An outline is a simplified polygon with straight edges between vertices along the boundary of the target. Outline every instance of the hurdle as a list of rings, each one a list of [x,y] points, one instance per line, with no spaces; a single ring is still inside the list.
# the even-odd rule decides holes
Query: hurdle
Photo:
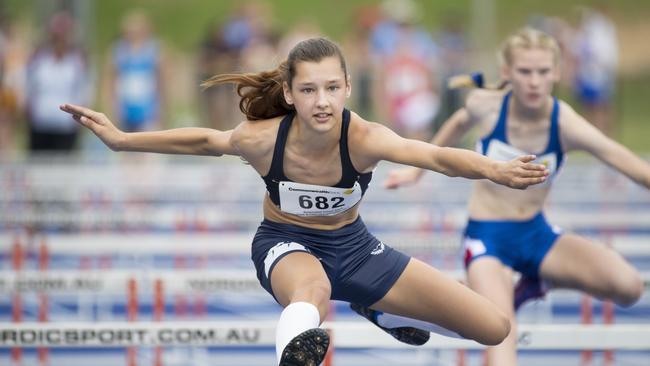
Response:
[[[109,254],[117,255],[124,254],[131,255],[156,253],[162,255],[208,255],[212,254],[227,255],[249,255],[250,247],[254,233],[201,233],[165,233],[153,234],[133,233],[128,235],[111,233],[53,234],[47,237],[48,246],[52,254],[66,255],[94,255]],[[377,237],[394,248],[406,251],[419,250],[437,251],[442,250],[456,250],[459,245],[459,236],[452,228],[443,233],[429,233],[417,232],[411,233],[395,232],[377,233]],[[607,236],[607,241],[611,243],[611,248],[625,256],[650,256],[650,235],[612,235]],[[0,252],[12,252],[11,243],[15,241],[15,236],[0,233]]]
[[[185,264],[176,269],[105,269],[99,272],[91,272],[80,270],[51,270],[45,265],[37,270],[27,269],[0,271],[0,292],[19,294],[33,293],[43,295],[63,293],[124,293],[127,281],[135,281],[139,288],[155,287],[157,283],[163,284],[169,293],[186,291],[195,293],[221,291],[250,294],[264,294],[253,271],[249,269],[191,269]],[[52,235],[54,246],[49,239],[47,253],[66,254],[99,255],[99,259],[106,259],[110,249],[109,242],[128,253],[128,248],[141,237],[151,246],[142,251],[150,254],[156,248],[156,252],[178,255],[178,239],[188,243],[190,255],[206,255],[215,252],[241,255],[248,247],[249,236],[241,234],[224,236],[235,240],[221,248],[221,235],[216,236],[219,243],[215,244],[215,235],[191,234],[171,235],[159,246],[162,235],[136,235],[120,239],[110,234],[94,234],[106,240],[107,247],[96,247],[90,237],[83,239],[94,246],[82,245],[67,252],[66,247],[60,247],[58,241],[67,235]],[[554,339],[562,337],[570,344],[574,344],[576,334],[580,335],[583,329],[592,336],[596,334],[609,337],[648,339],[646,325],[635,330],[625,325],[613,325],[600,329],[600,325],[583,325],[590,328],[577,328],[575,324],[564,328],[541,328],[544,324],[523,324],[519,334],[519,349],[548,350],[602,350],[606,352],[629,349],[602,340],[588,339],[585,344],[573,345],[578,348],[559,348],[558,342],[540,345],[539,337]],[[130,336],[122,331],[113,337],[132,337],[134,342],[123,347],[152,346],[156,347],[175,346],[233,346],[227,342],[209,339],[217,331],[191,328],[194,323],[160,322],[161,326],[170,326],[164,332],[152,328]],[[349,336],[346,324],[333,321],[323,325],[331,332],[333,340],[331,350],[351,348],[391,348],[401,346],[389,345],[395,341],[381,332],[370,336],[369,344],[358,344],[359,339],[368,335],[371,328],[351,328]],[[449,344],[452,339],[444,338],[437,340],[437,335],[432,335],[432,340],[421,349],[450,350],[481,350],[485,348],[477,344]],[[55,322],[40,325],[55,326],[54,330],[45,331],[44,344],[35,344],[31,346],[46,349],[57,347],[46,343],[50,341],[57,342],[56,328],[60,324]],[[632,241],[624,241],[619,243],[625,252],[644,254],[649,250]],[[26,342],[24,346],[13,343],[0,346],[18,349],[29,347],[35,328],[19,334]],[[260,343],[246,343],[251,346],[272,347],[274,340],[275,319],[266,326],[270,328],[271,337]],[[94,323],[73,323],[85,331],[85,337],[92,337],[100,331],[93,329]],[[115,323],[99,323],[110,327],[101,334],[103,341],[110,342],[110,328]],[[0,329],[7,330],[2,336],[11,339],[13,327],[0,324]],[[464,271],[445,271],[450,276],[457,279],[464,278]],[[233,338],[245,338],[246,333],[238,333],[234,325],[230,330]],[[208,342],[195,344],[191,342],[193,336],[208,338]],[[650,273],[643,272],[642,277],[647,289],[650,285]],[[632,345],[631,350],[648,350],[646,345]],[[128,326],[137,328],[142,324],[150,324],[135,320]],[[267,330],[263,327],[251,328],[262,336]],[[156,364],[162,363],[162,353],[156,350]],[[145,333],[150,334],[139,344],[137,336]],[[530,337],[537,339],[531,347],[527,346]],[[34,324],[25,321],[15,326],[29,326]],[[66,330],[62,334],[74,334],[74,330]],[[221,329],[221,322],[216,322],[216,329]],[[191,238],[200,238],[199,243],[193,242]],[[59,347],[77,347],[63,344]],[[177,335],[179,340],[169,339]],[[375,339],[384,337],[384,342]]]
[[[275,321],[205,321],[197,322],[187,321],[153,322],[82,322],[48,323],[29,322],[17,323],[0,323],[0,348],[12,348],[39,347],[62,348],[161,346],[203,346],[228,347],[275,346]],[[519,349],[528,350],[606,350],[610,349],[625,350],[650,350],[650,326],[623,324],[616,325],[548,324],[520,324],[517,337]],[[470,340],[450,338],[434,334],[424,346],[409,346],[398,342],[371,324],[359,322],[324,322],[323,327],[336,335],[333,339],[333,345],[337,348],[378,348],[393,349],[402,348],[482,350],[486,347]]]
[[[14,291],[18,293],[51,293],[64,294],[93,293],[111,293],[115,294],[124,293],[124,285],[128,280],[133,279],[143,284],[153,284],[156,279],[162,280],[169,292],[205,292],[226,291],[230,293],[255,294],[265,293],[259,284],[254,271],[247,269],[199,269],[167,270],[161,269],[142,271],[119,269],[107,269],[100,272],[92,272],[73,270],[23,270],[19,272],[4,270],[0,271],[0,293],[8,293]],[[464,271],[444,271],[448,276],[460,280],[464,278]],[[640,273],[646,287],[650,287],[650,272],[646,271]]]
[[[161,366],[163,362],[162,348],[169,346],[233,346],[270,347],[274,345],[276,320],[262,321],[226,322],[205,320],[197,321],[162,321],[165,293],[219,292],[266,295],[260,287],[253,271],[244,269],[214,270],[199,269],[157,270],[138,271],[117,269],[106,269],[100,272],[91,272],[80,270],[44,270],[0,271],[0,292],[49,294],[90,293],[103,293],[124,294],[127,287],[129,322],[73,323],[34,323],[24,322],[0,324],[0,347],[8,347],[19,350],[25,347],[127,347],[127,364],[135,366],[137,346],[154,346],[155,365]],[[582,350],[586,356],[602,349],[607,360],[613,358],[613,351],[632,350],[650,351],[650,324],[635,325],[621,324],[591,324],[520,324],[518,331],[518,349],[523,350]],[[349,349],[400,348],[405,347],[371,324],[330,320],[323,325],[332,335],[331,353],[337,349]],[[486,349],[474,342],[442,337],[432,333],[430,341],[420,349],[457,350],[458,365],[464,364],[465,351]],[[153,288],[153,322],[137,321],[136,314],[137,289]],[[459,279],[463,277],[463,271],[447,271],[449,275]],[[581,315],[591,314],[592,305],[589,299],[588,308],[582,307]],[[644,272],[642,275],[647,287],[650,282],[650,273]],[[613,313],[605,316],[605,323],[613,321]],[[326,365],[334,365],[331,354]]]

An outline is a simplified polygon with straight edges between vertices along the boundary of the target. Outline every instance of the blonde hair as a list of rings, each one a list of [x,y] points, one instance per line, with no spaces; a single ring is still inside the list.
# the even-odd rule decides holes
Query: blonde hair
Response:
[[[537,48],[550,51],[552,52],[555,65],[559,65],[560,59],[560,48],[556,40],[545,32],[528,27],[526,27],[509,36],[503,43],[497,56],[501,65],[511,65],[513,60],[513,50],[517,48],[530,49]]]
[[[549,35],[541,31],[528,27],[519,30],[508,37],[503,43],[497,56],[501,65],[511,65],[513,60],[513,50],[517,48],[530,49],[537,48],[550,51],[552,52],[555,65],[559,65],[560,59],[560,49],[559,45],[555,39]],[[471,88],[481,88],[493,90],[498,90],[503,89],[508,85],[508,81],[501,81],[497,83],[489,84],[485,83],[483,76],[479,71],[475,73],[454,76],[449,79],[447,84],[450,89]]]

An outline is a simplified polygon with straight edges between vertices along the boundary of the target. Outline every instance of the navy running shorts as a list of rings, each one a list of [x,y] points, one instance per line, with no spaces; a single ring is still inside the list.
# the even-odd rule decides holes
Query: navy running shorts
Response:
[[[369,233],[360,216],[356,221],[336,230],[321,230],[263,220],[254,237],[252,247],[252,259],[255,265],[259,281],[266,291],[273,295],[270,279],[274,266],[286,255],[295,251],[302,251],[312,254],[321,262],[331,284],[333,300],[340,300],[370,306],[383,298],[397,280],[408,264],[410,257],[386,245]]]

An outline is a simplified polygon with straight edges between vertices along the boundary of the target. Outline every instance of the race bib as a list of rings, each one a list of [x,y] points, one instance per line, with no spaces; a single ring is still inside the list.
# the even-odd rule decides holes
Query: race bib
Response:
[[[338,214],[348,210],[358,203],[362,197],[361,187],[357,181],[352,188],[341,188],[282,181],[279,184],[280,208],[283,212],[301,216],[330,216]]]
[[[508,161],[520,156],[530,154],[521,150],[497,140],[492,140],[488,147],[486,156],[492,159],[502,161]],[[557,169],[557,158],[555,153],[547,153],[549,154],[539,155],[533,162],[538,164],[542,164],[546,166],[550,173],[550,175],[554,175]]]

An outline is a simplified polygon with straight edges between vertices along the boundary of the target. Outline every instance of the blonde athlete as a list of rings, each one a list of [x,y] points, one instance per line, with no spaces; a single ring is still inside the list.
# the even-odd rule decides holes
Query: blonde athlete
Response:
[[[493,303],[420,261],[408,257],[384,244],[368,232],[357,211],[378,161],[386,160],[436,171],[447,175],[490,180],[516,189],[545,181],[548,172],[543,165],[529,163],[535,156],[525,155],[501,163],[467,150],[437,147],[423,142],[401,138],[383,125],[366,121],[343,107],[351,91],[345,61],[337,45],[323,38],[304,40],[294,47],[287,58],[276,70],[253,74],[218,75],[207,81],[204,86],[232,83],[238,84],[241,111],[249,118],[233,130],[223,131],[201,128],[185,128],[153,132],[124,133],[116,128],[105,115],[83,107],[65,104],[60,108],[92,131],[112,150],[219,156],[225,154],[242,156],[260,175],[268,188],[263,203],[264,218],[253,240],[252,256],[260,283],[284,308],[277,327],[276,348],[279,365],[317,365],[322,361],[329,343],[327,333],[318,327],[326,315],[330,299],[344,300],[390,313],[411,317],[430,324],[432,330],[437,325],[486,345],[498,345],[507,335],[510,327],[507,317]],[[409,333],[413,328],[400,328],[403,341],[420,344],[428,339],[429,332]]]
[[[433,139],[432,144],[440,146],[455,145],[470,128],[479,128],[481,137],[477,144],[478,152],[493,159],[506,160],[521,154],[533,153],[538,156],[535,162],[546,164],[550,172],[550,180],[526,190],[514,190],[485,181],[475,182],[469,201],[469,220],[464,235],[465,259],[469,286],[495,303],[510,318],[511,326],[515,330],[515,310],[527,300],[543,296],[547,286],[578,289],[603,299],[610,299],[622,306],[633,305],[642,294],[643,285],[638,272],[615,251],[576,235],[563,232],[546,221],[542,210],[553,180],[564,160],[564,153],[575,150],[586,151],[639,184],[650,188],[650,165],[616,142],[608,138],[579,115],[567,104],[551,95],[554,85],[559,79],[559,47],[550,36],[532,29],[524,29],[506,39],[501,52],[502,63],[501,76],[511,86],[506,90],[492,90],[478,89],[471,92],[464,107],[453,114]],[[516,365],[516,332],[512,331],[503,343],[488,350],[488,364],[494,366]],[[392,171],[385,185],[390,188],[411,184],[419,179],[424,172],[419,167]],[[513,292],[513,270],[521,273],[522,277]]]

